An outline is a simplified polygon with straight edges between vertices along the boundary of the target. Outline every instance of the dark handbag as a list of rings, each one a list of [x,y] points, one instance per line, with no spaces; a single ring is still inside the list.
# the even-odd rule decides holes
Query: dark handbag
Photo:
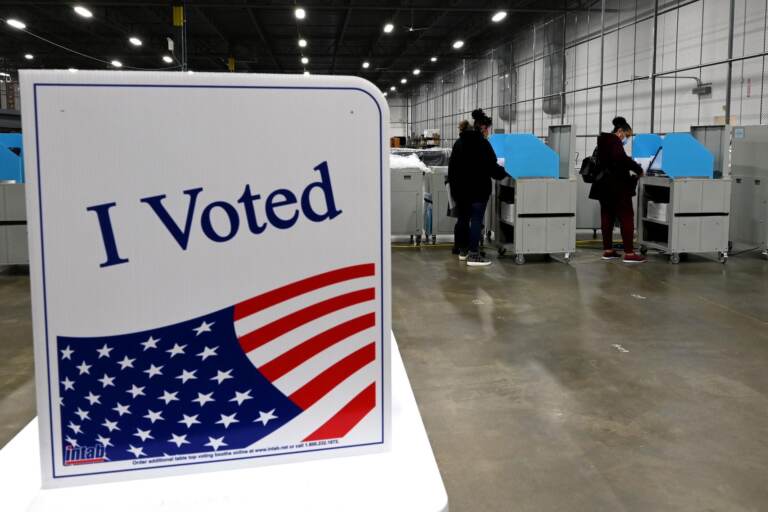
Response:
[[[596,147],[591,156],[583,159],[579,173],[585,183],[589,183],[589,184],[598,182],[604,176],[604,171],[601,167],[598,157],[598,151]]]

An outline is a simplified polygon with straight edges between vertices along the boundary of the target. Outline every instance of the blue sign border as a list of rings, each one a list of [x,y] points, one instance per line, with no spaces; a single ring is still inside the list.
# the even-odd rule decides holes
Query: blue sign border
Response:
[[[385,397],[384,321],[385,289],[384,277],[383,180],[383,118],[380,104],[371,93],[359,87],[325,86],[210,85],[148,84],[69,83],[33,83],[34,120],[35,130],[38,198],[43,296],[43,305],[46,347],[46,366],[48,385],[49,428],[51,445],[51,462],[52,478],[56,479],[108,474],[204,464],[219,462],[230,462],[268,457],[281,456],[378,445],[383,444],[385,439],[385,422],[384,413]],[[103,87],[126,88],[216,89],[295,90],[326,90],[359,91],[370,97],[376,106],[379,114],[380,218],[380,255],[381,315],[380,319],[381,331],[381,345],[380,349],[381,367],[381,441],[338,447],[321,448],[276,454],[259,455],[232,459],[194,462],[164,466],[126,469],[70,475],[56,475],[52,416],[49,340],[45,267],[45,251],[43,221],[41,174],[38,115],[38,87]]]

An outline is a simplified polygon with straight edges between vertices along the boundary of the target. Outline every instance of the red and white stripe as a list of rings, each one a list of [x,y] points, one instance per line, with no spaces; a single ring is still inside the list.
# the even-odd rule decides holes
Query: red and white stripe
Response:
[[[339,269],[313,276],[265,293],[236,305],[234,311],[235,330],[242,348],[252,362],[267,379],[304,411],[294,420],[263,439],[257,444],[270,443],[275,436],[286,442],[311,441],[342,438],[376,407],[377,350],[375,264],[364,264]]]

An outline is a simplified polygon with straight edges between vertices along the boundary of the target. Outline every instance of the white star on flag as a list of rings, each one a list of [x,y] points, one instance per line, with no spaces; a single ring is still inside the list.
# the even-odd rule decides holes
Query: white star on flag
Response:
[[[129,359],[127,355],[120,361],[118,361],[119,366],[120,364],[120,369],[123,370],[126,368],[133,368],[133,363],[135,360],[135,358],[130,358]]]
[[[65,439],[71,446],[76,447],[78,446],[78,443],[76,439],[72,438],[69,436],[68,435]]]
[[[85,411],[78,407],[77,411],[74,413],[78,416],[79,416],[81,421],[87,420],[91,420],[90,419],[88,411]]]
[[[90,405],[99,404],[101,403],[99,399],[100,399],[100,395],[96,395],[89,391],[88,395],[86,395],[85,399],[89,401]]]
[[[67,428],[70,428],[73,432],[73,434],[82,434],[82,431],[80,425],[76,424],[74,424],[71,420],[67,426]]]
[[[110,352],[114,349],[111,347],[107,347],[109,346],[105,343],[103,347],[99,349],[97,349],[99,356],[98,358],[106,357],[109,358],[110,356]]]
[[[202,358],[202,361],[204,361],[209,357],[218,355],[216,352],[219,346],[211,348],[206,346],[203,351],[197,354],[196,355]]]
[[[225,372],[220,370],[217,371],[217,375],[216,376],[211,378],[210,380],[216,380],[217,384],[221,384],[225,380],[234,378],[230,373],[234,370],[230,369]]]
[[[235,391],[235,396],[231,399],[228,401],[233,402],[237,402],[238,406],[242,405],[242,403],[246,400],[253,399],[250,395],[251,390],[249,389],[248,391],[242,392]]]
[[[105,418],[105,420],[103,424],[102,422],[102,426],[106,427],[111,433],[114,430],[120,430],[118,426],[118,422],[116,421],[111,421]]]
[[[194,424],[200,424],[201,422],[197,420],[198,416],[198,415],[189,416],[185,414],[183,414],[183,419],[178,421],[178,423],[182,423],[186,425],[187,428],[189,428]]]
[[[216,401],[212,398],[213,392],[205,394],[201,393],[198,392],[197,397],[197,398],[192,400],[192,402],[198,402],[200,406],[201,407],[202,407],[208,402]]]
[[[70,380],[68,377],[64,377],[66,378],[61,382],[64,386],[65,390],[74,390],[74,381]]]
[[[76,367],[79,371],[79,375],[88,374],[89,374],[89,369],[93,366],[91,365],[87,365],[83,360],[80,365]]]
[[[155,339],[151,336],[150,336],[147,341],[141,343],[141,344],[144,348],[143,349],[144,352],[150,348],[157,348],[157,343],[161,340],[159,339]]]
[[[140,438],[142,442],[146,442],[147,439],[154,439],[154,438],[151,434],[151,430],[142,430],[138,428],[137,427],[137,431],[133,435]]]
[[[196,336],[198,336],[204,332],[211,332],[211,328],[214,324],[215,322],[208,323],[204,321],[203,321],[200,326],[197,327],[192,329],[196,332]]]
[[[183,384],[187,382],[189,380],[198,378],[195,375],[195,374],[197,370],[188,371],[184,369],[183,369],[181,374],[175,377],[177,379],[181,379],[182,383]]]
[[[112,410],[118,412],[119,416],[123,416],[125,414],[131,414],[129,408],[131,407],[127,405],[122,405],[119,401],[116,405]]]
[[[277,419],[279,417],[274,414],[275,408],[267,412],[259,411],[259,417],[253,422],[261,422],[263,426],[266,426],[269,421],[273,419]]]
[[[208,446],[213,448],[214,452],[215,451],[222,446],[228,446],[224,441],[224,436],[218,438],[208,437],[209,440],[210,441],[203,446]]]
[[[240,421],[235,418],[236,414],[236,412],[228,416],[223,414],[220,414],[220,420],[215,423],[218,424],[222,424],[226,430],[232,423],[237,423]]]
[[[188,345],[181,345],[181,346],[176,343],[175,343],[173,347],[170,349],[165,351],[170,354],[170,358],[172,358],[176,355],[182,355],[185,353],[184,350],[187,346]]]
[[[177,397],[178,392],[175,392],[171,393],[166,390],[164,390],[164,394],[157,398],[164,401],[167,406],[171,401],[176,401],[180,400]]]
[[[62,360],[64,359],[71,360],[71,357],[74,352],[70,347],[71,346],[67,346],[66,348],[60,351],[62,354]]]
[[[97,441],[105,447],[114,446],[110,441],[110,438],[106,437],[101,436],[103,435],[98,435],[97,437]]]
[[[110,377],[105,373],[103,377],[99,379],[96,379],[101,383],[102,383],[103,388],[106,388],[108,386],[114,386],[114,377]]]
[[[160,411],[156,412],[148,409],[147,414],[142,417],[149,419],[153,425],[156,421],[165,420],[162,416],[162,411]]]
[[[133,447],[135,446],[129,444],[129,448],[130,447],[127,451],[131,453],[137,458],[141,456],[146,456],[146,455],[143,451],[143,447]]]
[[[145,395],[144,391],[145,387],[139,387],[134,384],[133,384],[131,389],[125,391],[130,394],[131,394],[134,399],[138,396],[142,396]]]
[[[162,375],[161,371],[164,365],[156,366],[154,364],[150,364],[150,367],[146,370],[144,370],[144,373],[147,373],[149,378],[151,378],[156,375]]]
[[[167,441],[176,444],[177,448],[179,448],[184,444],[190,444],[190,442],[186,440],[186,434],[182,435],[177,435],[172,433],[172,438]]]

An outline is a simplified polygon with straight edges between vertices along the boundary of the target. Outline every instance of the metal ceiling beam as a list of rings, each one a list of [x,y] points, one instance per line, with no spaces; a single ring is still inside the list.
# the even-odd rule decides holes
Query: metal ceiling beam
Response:
[[[267,38],[263,28],[252,8],[249,4],[246,9],[252,24],[263,44],[269,56],[272,60],[279,71],[283,73],[283,67],[275,56],[274,48],[272,48],[271,41]]]
[[[343,41],[344,36],[348,26],[351,14],[351,10],[352,0],[350,0],[345,11],[343,21],[336,38],[330,70],[330,74],[334,74],[339,47],[340,47]]]
[[[356,5],[355,10],[376,12],[381,11],[389,11],[395,8],[404,8],[411,9],[416,12],[438,12],[447,11],[459,13],[483,12],[492,13],[501,10],[497,7],[469,7],[455,6],[451,7],[433,6],[410,6],[402,3],[398,6],[376,4]],[[116,0],[90,0],[87,4],[91,7],[127,7],[162,6],[167,7],[169,4],[167,0],[120,1]],[[600,12],[600,9],[588,7],[575,7],[566,9],[553,7],[516,7],[514,8],[504,8],[509,13],[553,13],[576,12]],[[239,9],[243,7],[243,1],[224,1],[218,2],[187,0],[188,7]],[[43,6],[62,5],[59,0],[13,0],[0,2],[0,5],[9,6],[20,6],[39,5]],[[279,11],[284,10],[292,10],[296,7],[292,4],[277,5],[270,3],[252,3],[247,4],[250,9]],[[347,7],[328,5],[313,5],[305,8],[310,11],[342,11]],[[618,12],[618,9],[606,9],[606,12]]]

